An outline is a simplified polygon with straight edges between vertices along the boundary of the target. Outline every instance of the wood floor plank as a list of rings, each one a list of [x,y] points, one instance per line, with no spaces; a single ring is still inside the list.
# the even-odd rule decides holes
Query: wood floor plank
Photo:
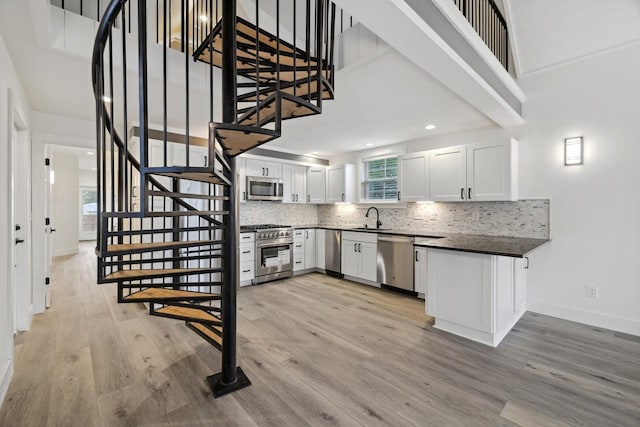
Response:
[[[396,293],[317,274],[312,274],[240,289],[238,296],[238,363],[252,380],[252,386],[220,399],[214,399],[205,377],[220,371],[221,353],[185,326],[184,321],[150,316],[141,304],[116,304],[116,285],[96,285],[94,244],[86,243],[78,255],[57,259],[52,269],[53,307],[35,318],[30,331],[16,335],[14,376],[0,411],[0,426],[92,425],[87,414],[93,414],[97,426],[314,426],[318,425],[409,426],[624,426],[640,426],[640,338],[527,312],[496,350],[434,329],[424,311],[424,301]]]

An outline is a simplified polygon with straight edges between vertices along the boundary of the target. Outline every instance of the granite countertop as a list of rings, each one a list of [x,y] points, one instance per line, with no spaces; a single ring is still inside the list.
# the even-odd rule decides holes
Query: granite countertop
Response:
[[[294,228],[306,228],[329,229],[359,232],[369,232],[381,234],[412,236],[416,238],[414,245],[430,248],[459,251],[522,258],[530,252],[545,243],[548,239],[505,237],[463,234],[436,233],[427,231],[394,229],[376,229],[372,228],[364,230],[348,226],[325,226],[311,225],[305,226],[299,225]]]

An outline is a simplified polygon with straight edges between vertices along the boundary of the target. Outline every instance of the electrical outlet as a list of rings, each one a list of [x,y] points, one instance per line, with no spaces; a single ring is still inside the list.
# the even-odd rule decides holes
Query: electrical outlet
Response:
[[[593,285],[587,285],[586,288],[586,296],[590,298],[598,298],[598,287]]]

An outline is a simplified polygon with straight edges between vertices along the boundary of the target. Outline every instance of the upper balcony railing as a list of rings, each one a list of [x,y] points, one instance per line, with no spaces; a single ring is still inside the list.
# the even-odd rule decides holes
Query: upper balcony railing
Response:
[[[506,70],[509,70],[509,40],[507,24],[499,9],[493,0],[452,0],[455,4],[495,56],[499,60]]]

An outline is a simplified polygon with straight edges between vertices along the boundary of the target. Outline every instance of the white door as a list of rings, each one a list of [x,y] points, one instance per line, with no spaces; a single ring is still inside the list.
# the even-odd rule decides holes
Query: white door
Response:
[[[316,254],[316,242],[315,244],[316,236],[316,229],[305,229],[304,232],[304,259],[305,257],[304,264],[305,268],[308,269],[315,268]]]
[[[427,290],[427,249],[423,247],[414,247],[414,290],[418,293],[420,297],[426,298]]]
[[[431,200],[436,201],[462,201],[467,200],[466,181],[466,146],[460,145],[431,151],[430,168],[430,192]]]
[[[359,277],[374,282],[377,280],[377,267],[376,263],[377,251],[377,244],[369,242],[358,243],[358,250],[360,257],[360,268]]]
[[[283,203],[295,203],[296,200],[295,195],[294,183],[295,177],[295,167],[292,165],[288,165],[284,164],[282,168],[283,188]]]
[[[301,166],[297,166],[294,168],[293,181],[293,188],[295,196],[295,202],[304,204],[306,201],[305,197],[306,191],[306,177],[307,179],[306,167]]]
[[[424,201],[429,200],[429,185],[428,166],[429,154],[423,152],[419,153],[414,153],[402,156],[399,159],[399,201]]]

